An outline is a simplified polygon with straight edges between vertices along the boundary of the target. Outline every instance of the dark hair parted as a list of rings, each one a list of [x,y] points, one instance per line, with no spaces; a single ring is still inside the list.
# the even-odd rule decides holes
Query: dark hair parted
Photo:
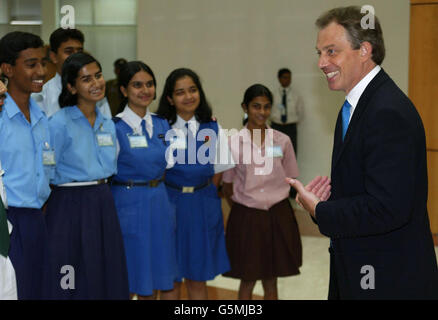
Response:
[[[72,94],[68,89],[68,84],[75,86],[80,70],[85,66],[94,62],[98,65],[99,69],[102,70],[100,63],[91,55],[83,52],[78,52],[71,55],[67,58],[63,64],[62,69],[61,79],[62,85],[62,90],[58,100],[61,108],[68,106],[72,106],[77,105],[77,94]]]
[[[44,44],[40,37],[34,34],[26,32],[16,31],[7,34],[0,39],[0,64],[5,63],[12,65],[14,65],[19,56],[21,51],[31,48],[42,48]]]
[[[141,71],[145,71],[147,73],[152,77],[154,86],[156,89],[156,79],[154,74],[151,68],[147,65],[141,61],[131,61],[121,65],[118,81],[119,87],[124,87],[126,90],[129,84],[134,75]],[[128,98],[122,96],[123,98],[119,107],[119,110],[122,111],[128,102]],[[154,101],[156,98],[156,94],[155,92]]]
[[[263,97],[267,97],[271,104],[272,106],[273,102],[273,96],[270,90],[265,86],[261,84],[255,84],[251,86],[245,91],[243,100],[241,105],[243,106],[244,105],[248,108],[251,101],[256,98],[261,96]],[[243,125],[244,125],[248,122],[248,118],[247,118],[243,120]]]
[[[242,104],[243,105],[249,106],[250,102],[254,99],[261,96],[266,97],[267,97],[271,104],[273,104],[273,96],[270,90],[265,86],[261,84],[254,84],[247,89],[244,94],[244,98]]]
[[[316,25],[320,30],[323,29],[333,22],[343,26],[347,33],[352,49],[358,50],[362,42],[369,42],[372,46],[372,59],[378,66],[382,63],[385,57],[385,49],[382,29],[378,18],[374,15],[374,29],[370,28],[365,29],[361,27],[361,22],[364,16],[361,12],[361,8],[357,6],[351,6],[347,7],[341,7],[330,10],[321,15],[316,21]]]
[[[180,68],[171,72],[167,78],[165,84],[159,103],[157,114],[167,119],[171,125],[175,123],[177,118],[177,115],[175,106],[171,105],[167,98],[173,98],[173,95],[176,83],[179,79],[186,77],[190,77],[193,81],[199,91],[200,103],[198,107],[195,112],[195,116],[197,121],[201,123],[211,121],[212,115],[212,110],[207,100],[199,78],[197,74],[193,71],[189,69],[185,68]]]
[[[50,48],[54,53],[58,53],[57,52],[62,43],[67,41],[71,39],[79,41],[82,44],[84,44],[84,36],[82,32],[80,30],[67,28],[67,29],[62,28],[58,28],[53,32],[52,33],[49,40],[50,42]]]
[[[279,78],[284,74],[292,74],[291,70],[287,68],[281,68],[278,72],[277,77]]]

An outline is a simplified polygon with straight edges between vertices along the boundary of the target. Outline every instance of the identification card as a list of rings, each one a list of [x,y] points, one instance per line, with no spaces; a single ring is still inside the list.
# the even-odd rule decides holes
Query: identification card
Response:
[[[113,146],[114,144],[111,134],[107,133],[98,133],[97,135],[98,145],[101,146]]]
[[[175,137],[171,144],[171,146],[175,149],[186,149],[187,147],[187,145],[185,137]]]
[[[281,146],[276,145],[278,146],[273,146],[267,147],[266,152],[266,156],[273,158],[282,157],[283,157]]]
[[[43,165],[54,165],[56,164],[55,159],[55,152],[50,150],[47,150],[43,151]]]
[[[128,137],[131,149],[132,148],[147,148],[148,146],[147,140],[145,135],[132,135]]]

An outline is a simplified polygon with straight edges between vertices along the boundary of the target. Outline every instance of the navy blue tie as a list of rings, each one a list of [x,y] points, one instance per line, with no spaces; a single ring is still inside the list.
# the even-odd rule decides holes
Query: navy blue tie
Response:
[[[346,99],[342,107],[342,139],[344,140],[348,127],[350,118],[351,106],[347,100]]]
[[[141,121],[141,124],[143,135],[147,136],[145,135],[147,134],[146,131],[147,133],[146,127],[146,123],[144,119]]]
[[[283,113],[281,116],[281,119],[282,123],[286,123],[287,121],[287,96],[286,91],[287,90],[283,89],[282,103],[284,108]]]

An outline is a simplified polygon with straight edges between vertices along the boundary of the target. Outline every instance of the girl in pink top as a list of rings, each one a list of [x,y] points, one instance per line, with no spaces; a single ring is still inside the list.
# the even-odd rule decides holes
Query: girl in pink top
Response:
[[[293,148],[289,137],[279,131],[271,129],[267,124],[273,103],[272,93],[263,85],[257,83],[246,90],[242,107],[248,116],[248,123],[241,131],[230,138],[232,155],[236,166],[223,174],[224,193],[232,206],[226,229],[226,244],[232,270],[223,275],[240,279],[239,299],[246,300],[251,299],[253,289],[257,280],[262,280],[265,299],[278,299],[277,277],[289,276],[299,274],[299,268],[302,264],[302,249],[300,236],[294,212],[288,200],[290,185],[285,181],[285,177],[297,177],[299,173]]]

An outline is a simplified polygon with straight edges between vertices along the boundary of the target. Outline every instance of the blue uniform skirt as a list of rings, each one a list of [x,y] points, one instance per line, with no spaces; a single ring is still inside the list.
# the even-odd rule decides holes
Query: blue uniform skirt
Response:
[[[171,290],[177,275],[176,244],[176,232],[175,209],[169,201],[166,189],[162,183],[156,187],[138,186],[127,188],[123,186],[111,186],[114,197],[124,240],[127,262],[130,292],[146,296],[152,295],[154,290]]]
[[[217,194],[217,189],[212,183],[210,185],[193,193],[183,193],[170,187],[167,188],[171,202],[176,206],[177,228],[177,253],[179,273],[179,281],[183,278],[196,281],[205,281],[214,279],[218,275],[230,270],[230,266],[226,250],[225,242],[223,218],[222,214],[221,201]]]
[[[9,256],[15,270],[17,285],[17,294],[19,300],[27,299],[36,300],[47,298],[47,262],[48,257],[47,250],[47,230],[42,211],[39,209],[9,207],[7,211],[7,217],[13,227],[10,242]]]
[[[112,194],[107,184],[72,187],[55,187],[49,199],[46,218],[49,238],[50,258],[50,276],[51,298],[56,299],[129,299],[128,279],[125,254],[122,237]]]

